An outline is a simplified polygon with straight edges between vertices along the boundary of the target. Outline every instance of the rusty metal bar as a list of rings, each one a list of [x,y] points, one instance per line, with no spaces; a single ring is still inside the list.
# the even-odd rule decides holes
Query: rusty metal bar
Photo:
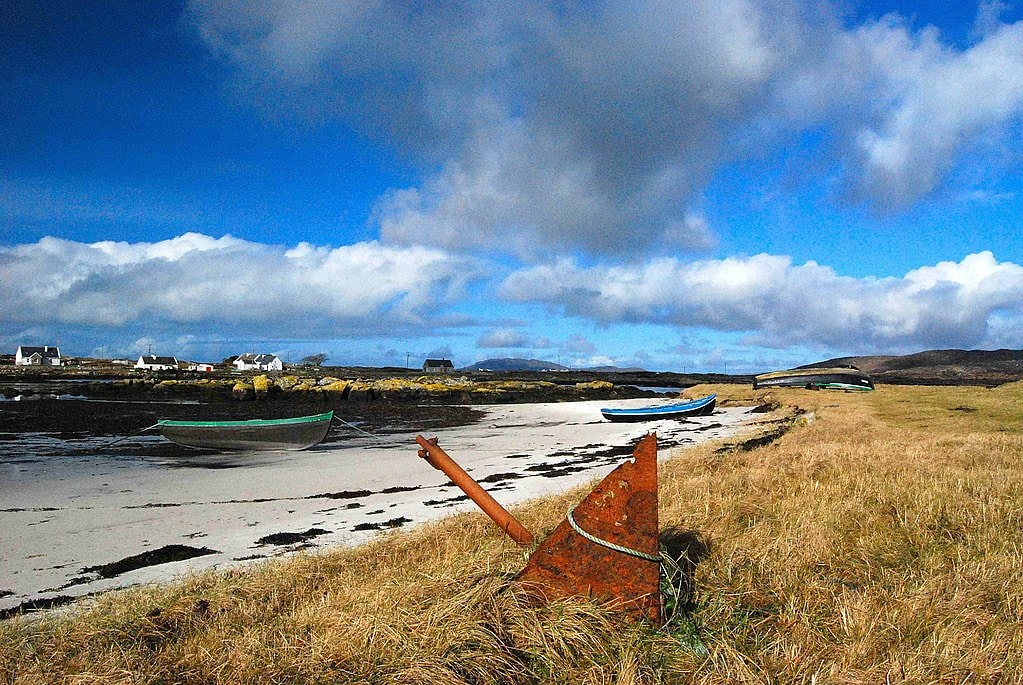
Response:
[[[533,545],[533,535],[527,530],[505,509],[437,445],[437,438],[427,439],[420,435],[415,438],[421,448],[418,454],[434,467],[440,470],[471,499],[507,534],[520,546],[527,547]]]

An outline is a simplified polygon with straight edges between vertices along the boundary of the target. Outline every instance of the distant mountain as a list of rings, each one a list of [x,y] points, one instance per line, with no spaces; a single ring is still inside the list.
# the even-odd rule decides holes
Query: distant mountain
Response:
[[[466,371],[568,371],[568,367],[548,361],[533,359],[511,358],[498,358],[479,361],[460,370]]]
[[[637,367],[626,368],[613,366],[602,366],[573,369],[550,361],[533,359],[511,358],[500,358],[479,361],[460,370],[469,372],[484,371],[566,371],[572,370],[605,373],[638,373],[645,372],[645,370]]]
[[[954,384],[996,384],[1023,379],[1023,350],[971,350],[951,349],[926,351],[908,355],[862,356],[837,358],[806,365],[806,368],[851,365],[869,373],[874,381],[897,383]]]

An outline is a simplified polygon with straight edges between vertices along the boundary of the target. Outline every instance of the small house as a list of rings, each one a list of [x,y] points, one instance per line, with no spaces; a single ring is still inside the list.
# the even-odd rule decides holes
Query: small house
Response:
[[[237,370],[283,371],[283,363],[278,356],[270,354],[255,354],[247,353],[239,356],[232,363]]]
[[[40,347],[32,346],[19,346],[16,351],[15,360],[15,365],[56,366],[61,366],[62,363],[60,355],[59,348],[55,346],[44,346]]]
[[[176,358],[168,356],[141,355],[135,365],[135,368],[140,369],[156,371],[163,370],[178,370],[178,362]]]
[[[447,359],[425,359],[422,370],[428,373],[449,373],[454,371],[453,363]]]

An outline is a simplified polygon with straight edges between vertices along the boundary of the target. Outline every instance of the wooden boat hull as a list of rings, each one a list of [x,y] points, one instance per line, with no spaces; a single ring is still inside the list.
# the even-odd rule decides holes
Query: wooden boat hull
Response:
[[[600,410],[605,419],[615,422],[637,422],[668,419],[680,419],[688,417],[708,415],[713,412],[716,405],[716,393],[698,399],[687,402],[630,409],[604,408]]]
[[[753,380],[753,389],[762,389],[774,387],[797,387],[811,389],[837,389],[853,391],[869,391],[875,389],[869,375],[853,367],[839,367],[835,368],[820,368],[794,369],[786,371],[778,371],[757,375]]]
[[[330,428],[333,417],[333,411],[311,416],[280,419],[257,419],[242,421],[193,421],[161,420],[156,424],[164,437],[178,444],[191,448],[221,450],[302,450],[317,444],[323,440]]]

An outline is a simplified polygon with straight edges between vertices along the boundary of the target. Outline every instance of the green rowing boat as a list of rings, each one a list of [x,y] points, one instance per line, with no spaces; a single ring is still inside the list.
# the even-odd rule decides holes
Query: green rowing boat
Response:
[[[237,421],[203,421],[159,420],[156,426],[166,438],[178,444],[193,448],[223,450],[302,450],[317,444],[323,440],[329,430],[333,417],[333,410],[317,415],[277,419],[257,419]]]

